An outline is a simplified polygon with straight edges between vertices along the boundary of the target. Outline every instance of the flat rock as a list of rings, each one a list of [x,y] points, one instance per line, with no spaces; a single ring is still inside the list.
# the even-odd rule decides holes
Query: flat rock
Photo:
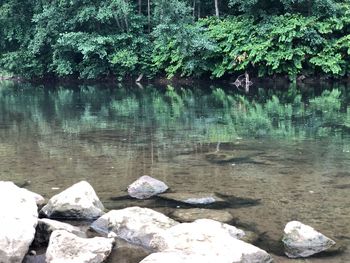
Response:
[[[49,200],[48,204],[43,207],[40,212],[41,213],[50,218],[56,218],[79,219],[95,219],[104,214],[104,207],[92,187],[87,181],[82,181],[77,183],[58,194],[54,196]]]
[[[211,204],[219,202],[225,202],[225,200],[217,196],[216,194],[212,193],[184,193],[178,192],[176,193],[164,193],[160,195],[158,195],[162,198],[170,200],[184,203],[194,205],[204,205]]]
[[[163,182],[149,176],[145,175],[144,175],[130,185],[128,187],[128,194],[132,197],[139,199],[146,199],[161,193],[165,192],[168,188],[168,186]]]
[[[77,235],[77,236],[86,238],[86,236],[85,232],[78,228],[69,224],[45,218],[38,220],[38,224],[36,228],[35,238],[34,240],[36,245],[47,245],[52,232],[56,230],[64,230],[70,233]]]
[[[286,255],[291,258],[308,257],[315,254],[326,250],[335,245],[335,241],[332,240],[309,226],[297,221],[292,221],[287,223],[284,230],[284,235],[282,240],[284,245]]]
[[[34,195],[29,194],[28,191],[23,191],[23,189],[18,187],[11,182],[0,182],[0,263],[7,263],[22,262],[33,240],[38,219],[37,206]]]
[[[170,252],[172,251],[184,253],[188,255],[192,255],[199,257],[215,258],[216,260],[211,262],[244,263],[268,263],[272,262],[272,258],[268,253],[261,249],[238,239],[227,231],[219,227],[220,223],[215,221],[210,223],[203,221],[202,222],[184,223],[177,225],[155,236],[152,240],[150,244],[153,249],[160,252]]]
[[[141,261],[140,263],[188,263],[194,263],[198,262],[203,263],[211,263],[215,262],[219,263],[216,257],[212,256],[212,257],[198,255],[196,254],[187,254],[180,251],[170,251],[166,252],[163,252],[153,253],[148,256]]]
[[[133,244],[142,246],[146,248],[150,248],[150,242],[154,235],[158,234],[171,227],[178,224],[176,221],[156,211],[147,208],[133,207],[117,210],[112,210],[101,217],[94,222],[90,227],[95,231],[108,236],[115,236]]]
[[[52,232],[46,254],[46,263],[99,263],[104,261],[109,255],[111,253],[114,242],[115,242],[113,238],[96,237],[88,239],[75,236],[75,235],[64,230],[57,230]]]
[[[202,209],[204,208],[193,208],[191,209],[176,209],[171,215],[171,217],[178,221],[183,222],[192,222],[198,219],[210,219],[226,223],[229,222],[233,220],[233,216],[228,212],[224,210]]]

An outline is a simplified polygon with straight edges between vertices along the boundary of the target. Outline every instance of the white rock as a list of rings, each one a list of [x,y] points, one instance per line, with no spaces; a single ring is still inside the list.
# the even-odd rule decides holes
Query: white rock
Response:
[[[103,205],[97,196],[94,190],[90,184],[85,181],[81,181],[58,194],[54,196],[49,200],[48,204],[41,209],[41,213],[45,214],[48,218],[63,218],[86,219],[94,219],[104,214],[104,209]]]
[[[307,257],[320,252],[326,250],[335,244],[335,242],[317,231],[311,227],[301,223],[297,221],[291,221],[285,226],[283,239],[282,240],[284,244],[285,249],[285,253],[288,257],[292,258],[303,257]]]
[[[210,219],[198,219],[193,222],[193,223],[199,225],[199,227],[203,229],[204,232],[206,228],[207,229],[211,229],[209,230],[214,232],[213,233],[217,231],[222,231],[226,232],[231,236],[238,239],[242,239],[245,235],[245,233],[243,230],[239,229],[234,226],[224,223],[220,222]]]
[[[34,239],[35,229],[37,222],[38,215],[37,211],[37,207],[34,196],[32,195],[10,182],[0,182],[0,263],[8,263],[21,262],[28,251],[30,245]]]
[[[215,257],[202,256],[194,254],[186,254],[180,251],[170,251],[168,252],[163,252],[153,253],[148,256],[141,261],[140,263],[198,263],[212,263],[214,262],[219,263]]]
[[[34,198],[35,201],[38,206],[43,205],[45,202],[45,198],[42,196],[38,194],[28,190],[29,189],[21,188],[19,187],[12,182],[10,181],[0,181],[0,186],[8,188],[8,190],[12,189],[13,191],[17,191],[21,192],[21,195],[25,195],[29,197]]]
[[[38,224],[36,228],[35,239],[35,243],[38,245],[43,245],[41,244],[47,245],[48,242],[52,232],[56,230],[64,230],[70,233],[72,233],[80,237],[86,237],[86,236],[85,232],[84,232],[77,227],[72,226],[72,225],[54,220],[43,218],[45,219],[40,219],[38,220]]]
[[[114,239],[112,238],[95,237],[90,239],[82,238],[75,236],[75,235],[64,230],[57,230],[52,232],[46,254],[46,263],[96,263],[103,262],[109,255],[111,253],[114,242]]]
[[[107,213],[95,221],[91,226],[91,228],[100,233],[110,235],[110,232],[114,232],[118,238],[120,238],[134,244],[149,248],[149,244],[154,235],[159,233],[179,223],[160,213],[148,208],[132,207],[121,209],[122,210],[113,210]]]
[[[218,228],[214,223],[205,224],[204,222],[195,223],[185,223],[177,225],[155,236],[150,243],[152,249],[159,251],[169,252],[170,251],[180,251],[188,255],[192,255],[199,257],[216,258],[212,262],[235,263],[247,263],[263,263],[272,262],[272,258],[267,252],[234,237],[226,230]],[[211,224],[214,227],[210,227]]]
[[[132,197],[139,199],[146,199],[148,198],[164,192],[168,189],[168,186],[163,182],[146,175],[141,177],[130,185],[128,187],[128,194]]]

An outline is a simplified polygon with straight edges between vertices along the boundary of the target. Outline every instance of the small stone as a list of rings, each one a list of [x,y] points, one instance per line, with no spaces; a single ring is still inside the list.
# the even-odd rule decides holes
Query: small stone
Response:
[[[285,249],[285,253],[289,258],[307,257],[326,250],[335,245],[335,242],[317,231],[311,227],[300,222],[296,221],[291,221],[285,226],[283,239],[282,240],[284,244]]]
[[[168,188],[168,186],[163,182],[146,175],[141,177],[130,185],[128,187],[128,194],[132,197],[139,199],[146,199],[161,193],[165,192]]]

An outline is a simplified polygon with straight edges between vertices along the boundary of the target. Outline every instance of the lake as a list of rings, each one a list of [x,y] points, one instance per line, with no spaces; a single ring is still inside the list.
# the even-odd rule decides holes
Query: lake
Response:
[[[350,262],[350,250],[316,256],[303,261],[291,260],[283,256],[280,246],[284,225],[291,220],[298,220],[315,228],[345,247],[350,245],[350,89],[344,84],[295,85],[255,84],[248,95],[226,84],[195,85],[179,87],[150,85],[81,85],[77,84],[55,85],[35,85],[2,81],[0,85],[0,180],[10,180],[48,198],[80,180],[86,180],[92,185],[107,209],[117,209],[135,205],[148,207],[169,214],[179,208],[176,203],[154,199],[139,201],[127,197],[126,187],[141,175],[149,175],[165,182],[173,193],[217,193],[227,199],[227,204],[209,209],[224,209],[234,216],[233,224],[253,231],[260,236],[256,244],[271,253],[277,262]],[[125,252],[124,256],[113,256],[108,262],[138,262],[140,256]]]

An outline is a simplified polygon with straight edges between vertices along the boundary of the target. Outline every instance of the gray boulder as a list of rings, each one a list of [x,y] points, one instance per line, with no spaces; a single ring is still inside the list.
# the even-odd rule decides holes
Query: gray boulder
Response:
[[[291,258],[308,257],[315,254],[326,250],[335,245],[335,241],[316,231],[316,230],[309,226],[297,221],[290,221],[285,227],[284,231],[284,235],[282,241],[284,245],[286,255]]]
[[[176,221],[160,213],[148,208],[132,207],[131,207],[120,210],[113,210],[107,213],[95,221],[90,227],[97,232],[110,236],[114,236],[125,240],[130,243],[142,246],[146,248],[150,248],[150,242],[154,235],[158,234],[171,227],[178,224]]]
[[[52,232],[56,230],[64,230],[68,232],[76,235],[80,237],[86,238],[86,233],[81,230],[77,227],[75,227],[69,224],[45,218],[44,219],[40,219],[38,220],[38,224],[36,228],[35,238],[34,241],[36,245],[47,245]]]
[[[168,186],[163,182],[146,175],[141,177],[130,185],[128,187],[128,194],[132,197],[139,199],[146,199],[148,198],[164,192],[168,189]]]
[[[1,210],[0,219],[0,262],[5,263],[22,262],[23,259],[28,251],[29,247],[33,240],[38,219],[37,207],[35,197],[27,192],[30,191],[23,191],[23,189],[16,186],[10,182],[0,182],[0,212]]]
[[[104,261],[108,257],[112,250],[115,240],[111,238],[96,237],[88,239],[75,236],[75,235],[64,230],[55,230],[51,235],[48,248],[46,254],[46,263],[99,263]]]
[[[43,207],[40,212],[46,216],[50,218],[85,219],[95,219],[104,214],[104,207],[92,187],[87,181],[82,181],[77,183],[58,194],[54,196],[49,200],[48,204]]]
[[[178,252],[197,257],[211,258],[216,259],[210,262],[237,263],[268,263],[272,262],[272,258],[268,253],[261,249],[238,239],[236,237],[239,237],[242,231],[238,231],[237,236],[220,227],[220,223],[210,220],[209,222],[201,221],[203,222],[185,223],[177,225],[155,236],[150,243],[150,245],[154,250],[162,252]]]

